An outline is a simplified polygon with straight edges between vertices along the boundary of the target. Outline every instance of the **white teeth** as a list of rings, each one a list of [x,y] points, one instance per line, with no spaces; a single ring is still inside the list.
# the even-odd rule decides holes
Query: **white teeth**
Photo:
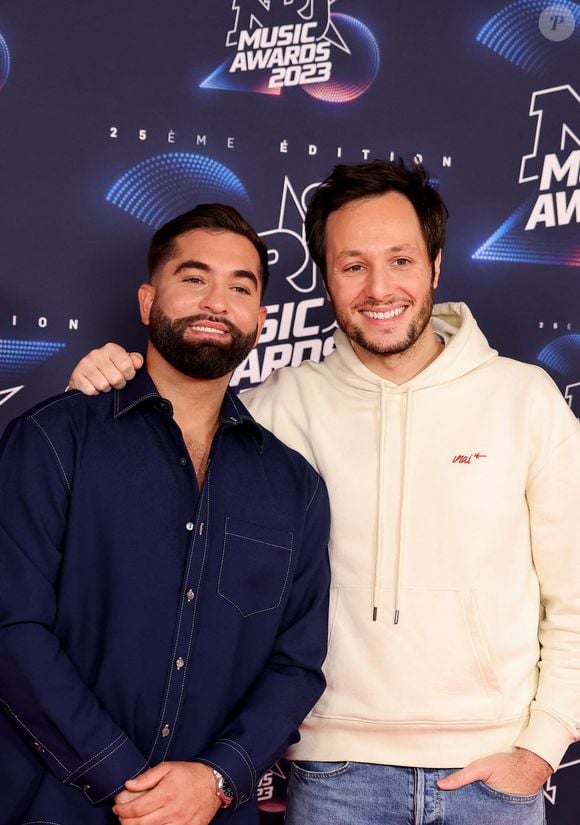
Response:
[[[363,312],[366,316],[372,319],[377,320],[384,320],[396,317],[404,311],[406,307],[401,307],[385,312],[379,312],[367,311]]]
[[[225,331],[216,328],[203,326],[196,326],[191,327],[192,330],[203,332],[213,333],[223,335],[225,334]]]

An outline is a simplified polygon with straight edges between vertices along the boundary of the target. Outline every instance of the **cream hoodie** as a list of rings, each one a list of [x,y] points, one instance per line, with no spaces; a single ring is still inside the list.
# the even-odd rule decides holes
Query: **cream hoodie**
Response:
[[[357,761],[418,767],[460,767],[479,757],[523,746],[544,757],[555,769],[568,745],[579,735],[580,715],[580,435],[578,423],[550,378],[539,368],[500,357],[489,346],[465,304],[436,305],[432,325],[447,344],[441,355],[416,377],[399,386],[378,377],[360,362],[343,332],[336,332],[336,350],[321,364],[310,362],[277,371],[260,387],[242,396],[255,418],[306,457],[327,481],[332,511],[330,550],[332,573],[329,649],[325,667],[328,688],[301,727],[301,741],[291,749],[290,758],[306,760]]]

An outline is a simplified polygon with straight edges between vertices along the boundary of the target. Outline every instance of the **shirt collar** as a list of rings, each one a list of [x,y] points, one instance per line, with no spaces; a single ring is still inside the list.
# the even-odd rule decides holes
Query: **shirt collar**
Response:
[[[173,415],[173,408],[171,402],[160,395],[146,370],[140,370],[132,381],[128,382],[122,390],[114,390],[113,409],[113,417],[116,419],[145,404],[156,407],[161,412],[167,415]],[[263,448],[263,431],[240,400],[229,388],[226,392],[220,413],[220,420],[223,425],[239,427],[240,432],[248,432],[252,437],[260,453]]]

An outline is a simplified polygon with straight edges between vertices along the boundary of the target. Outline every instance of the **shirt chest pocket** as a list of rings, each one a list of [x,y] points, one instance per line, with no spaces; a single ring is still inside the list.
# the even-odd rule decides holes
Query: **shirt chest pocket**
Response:
[[[280,606],[288,583],[292,557],[293,533],[251,523],[238,519],[226,517],[223,549],[218,582],[218,593],[229,602],[245,617],[258,613],[274,610]]]

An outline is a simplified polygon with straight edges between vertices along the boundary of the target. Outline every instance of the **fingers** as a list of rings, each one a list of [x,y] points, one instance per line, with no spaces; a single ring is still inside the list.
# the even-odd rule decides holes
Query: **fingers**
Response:
[[[491,773],[491,768],[486,766],[486,760],[477,760],[464,768],[448,775],[437,781],[438,787],[442,790],[456,790],[467,785],[479,780],[487,781]]]
[[[153,788],[170,772],[171,768],[170,763],[159,763],[159,764],[145,771],[141,774],[133,779],[127,780],[125,784],[127,790],[135,792],[138,791],[144,792]]]
[[[138,353],[129,353],[117,344],[109,343],[99,349],[94,349],[83,358],[74,369],[69,380],[69,387],[80,391],[87,395],[96,395],[101,392],[109,392],[112,388],[119,389],[124,387],[127,381],[133,379],[137,369],[143,364],[143,357]]]
[[[114,814],[117,815],[122,823],[140,823],[147,822],[149,817],[153,817],[155,813],[162,810],[167,800],[157,790],[153,789],[148,792],[144,792],[138,795],[131,793],[126,802],[122,802],[117,799],[112,809]]]
[[[147,809],[143,809],[138,812],[134,809],[129,810],[128,806],[114,806],[113,811],[119,818],[120,825],[165,825],[169,821],[161,803],[147,807]],[[127,807],[127,812],[123,811]]]
[[[123,790],[115,796],[114,800],[115,804],[122,804],[131,801],[140,797],[144,792],[131,792],[127,790]]]
[[[144,359],[140,352],[130,352],[129,355],[132,360],[135,371],[139,369],[143,366]]]

